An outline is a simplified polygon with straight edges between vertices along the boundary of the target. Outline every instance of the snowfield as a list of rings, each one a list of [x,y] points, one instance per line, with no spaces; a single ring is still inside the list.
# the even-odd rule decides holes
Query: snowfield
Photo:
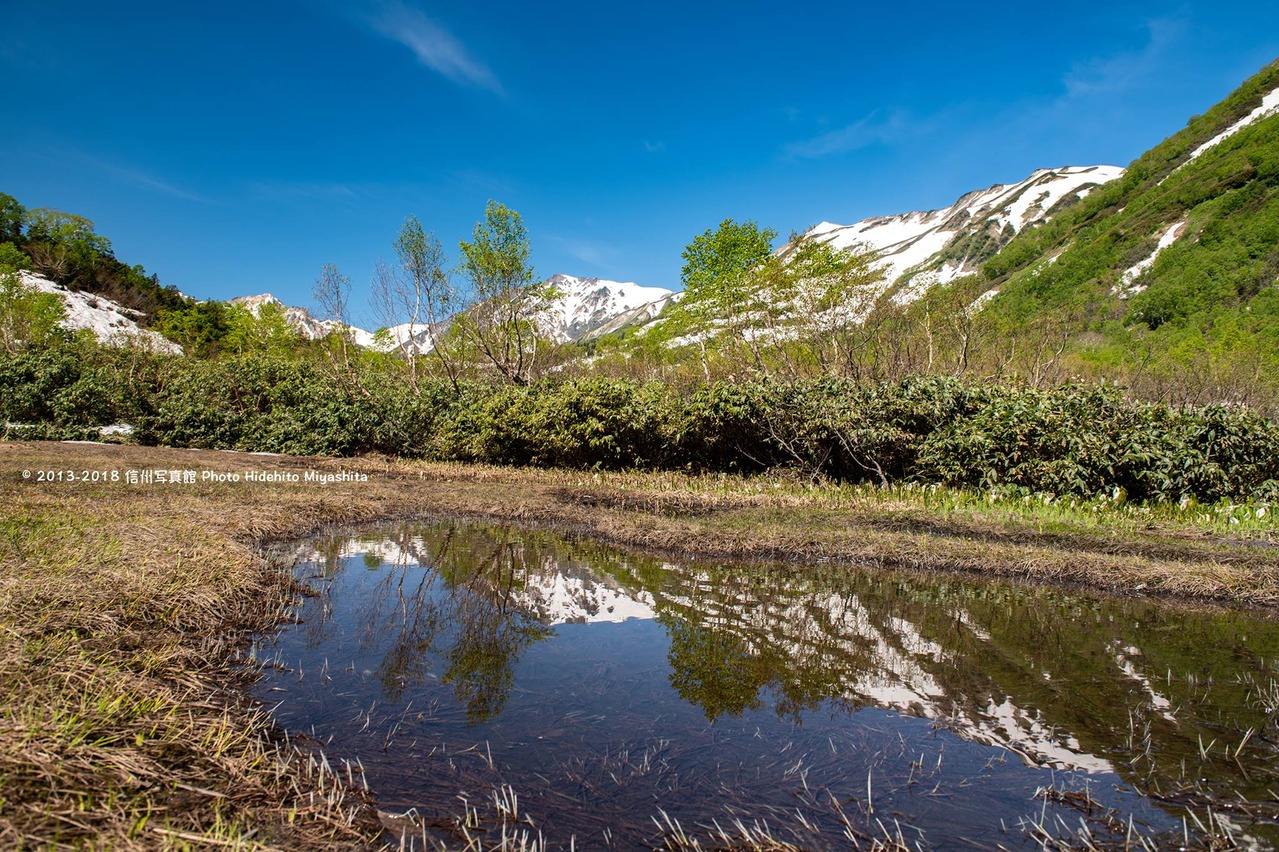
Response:
[[[962,237],[983,232],[1004,242],[1025,228],[1046,220],[1052,208],[1072,197],[1082,198],[1094,188],[1122,176],[1123,168],[1103,165],[1038,170],[1020,183],[994,186],[965,194],[947,208],[865,219],[847,226],[822,221],[803,235],[830,243],[838,248],[865,248],[877,252],[885,270],[885,288],[895,283],[903,284],[903,298],[908,301],[918,297],[929,286],[946,283],[977,271],[982,258],[941,258],[942,252]],[[927,273],[926,286],[910,287],[913,278]]]
[[[135,320],[140,314],[99,295],[71,290],[44,277],[24,270],[19,273],[22,283],[41,292],[58,296],[63,302],[65,315],[62,326],[73,331],[86,330],[92,332],[101,342],[116,346],[140,345],[153,351],[171,354],[182,354],[182,348],[157,333],[140,327]]]

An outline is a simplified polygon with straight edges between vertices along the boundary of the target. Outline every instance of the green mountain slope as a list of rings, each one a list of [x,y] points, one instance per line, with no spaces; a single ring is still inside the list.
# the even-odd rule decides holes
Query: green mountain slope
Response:
[[[1019,341],[1026,346],[1049,325],[1068,326],[1064,348],[1077,372],[1107,375],[1137,384],[1155,382],[1169,398],[1254,400],[1266,385],[1279,387],[1279,240],[1279,112],[1273,112],[1193,156],[1200,147],[1261,107],[1264,99],[1279,88],[1279,61],[1267,66],[1219,104],[1131,164],[1122,178],[1106,185],[1041,226],[1023,232],[983,267],[984,283],[972,282],[973,290],[991,289],[999,291],[980,314],[991,340]]]

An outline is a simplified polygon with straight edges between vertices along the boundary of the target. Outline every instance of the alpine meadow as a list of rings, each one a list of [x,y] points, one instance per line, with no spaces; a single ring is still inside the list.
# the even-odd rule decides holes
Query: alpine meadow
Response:
[[[1279,841],[1279,521],[1279,59],[1126,166],[1066,164],[965,194],[949,207],[778,231],[736,210],[686,238],[678,289],[537,270],[534,223],[482,190],[469,198],[478,220],[461,240],[423,204],[384,237],[386,260],[365,271],[319,265],[309,308],[262,293],[198,300],[121,257],[91,219],[0,193],[0,804],[0,844],[13,848],[816,849],[1042,848],[1049,849],[1273,848]],[[455,47],[429,67],[456,86],[500,101],[512,83]],[[453,38],[407,3],[379,12],[426,28],[414,55]]]

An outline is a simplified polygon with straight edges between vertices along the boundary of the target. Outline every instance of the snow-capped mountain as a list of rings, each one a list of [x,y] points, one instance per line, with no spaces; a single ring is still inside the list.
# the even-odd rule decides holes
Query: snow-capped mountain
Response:
[[[263,308],[268,305],[280,309],[283,313],[284,318],[304,339],[318,339],[327,335],[332,329],[333,323],[315,319],[306,309],[286,305],[270,293],[256,295],[236,297],[230,300],[230,304],[245,308],[256,317],[260,316]]]
[[[316,320],[307,309],[287,305],[269,293],[234,298],[229,302],[247,309],[255,316],[259,316],[264,305],[273,305],[281,310],[287,323],[304,338],[310,340],[322,338],[333,332],[339,324],[332,320]],[[422,354],[431,350],[432,344],[429,332],[424,323],[404,323],[386,328],[390,341],[381,341],[376,338],[375,333],[356,326],[348,326],[352,341],[360,346],[381,351],[390,351],[397,348]]]
[[[663,287],[641,286],[632,282],[619,282],[596,278],[581,278],[565,274],[555,274],[545,282],[555,288],[558,294],[544,315],[543,326],[557,341],[564,342],[595,336],[596,331],[624,316],[630,316],[632,320],[655,315],[674,292]]]
[[[579,337],[580,341],[589,341],[603,337],[633,325],[641,328],[650,324],[669,306],[683,297],[683,291],[678,291],[652,302],[640,306],[620,314]]]
[[[883,290],[894,289],[893,298],[902,303],[913,301],[929,288],[975,272],[1022,230],[1047,221],[1058,209],[1123,174],[1123,168],[1102,165],[1037,170],[1023,181],[968,192],[948,207],[865,219],[847,226],[824,221],[808,230],[803,236],[827,242],[839,248],[868,248],[877,252],[885,270]],[[559,342],[595,339],[628,326],[652,324],[680,294],[666,288],[558,273],[545,280],[558,294],[537,321],[546,335]],[[351,326],[353,341],[364,347],[427,353],[434,345],[424,324],[409,328],[407,324],[388,328],[393,344],[378,343],[371,332]],[[269,302],[282,308],[287,321],[309,340],[330,334],[336,323],[316,319],[305,309],[287,306],[269,294],[232,299],[255,313]],[[784,257],[791,248],[789,244],[778,250]]]
[[[848,225],[823,222],[807,230],[802,236],[829,243],[838,248],[860,248],[876,252],[885,275],[877,290],[858,300],[860,307],[846,306],[857,316],[881,293],[889,290],[893,299],[903,305],[920,297],[930,288],[976,272],[1022,230],[1045,222],[1062,207],[1083,197],[1097,187],[1120,177],[1125,170],[1112,166],[1087,166],[1037,170],[1026,179],[1014,184],[999,184],[966,193],[949,207],[870,218]],[[650,326],[661,322],[660,313],[682,293],[676,293],[603,325],[584,338],[588,339],[616,331],[628,325]],[[785,259],[795,246],[788,242],[775,253]],[[688,338],[678,338],[676,344],[689,342]]]
[[[828,242],[839,248],[865,247],[877,251],[886,271],[884,286],[899,285],[897,298],[904,303],[915,299],[928,288],[975,272],[1021,230],[1046,221],[1060,205],[1082,198],[1098,186],[1121,177],[1123,168],[1105,165],[1037,170],[1025,180],[1014,184],[1000,184],[967,193],[947,208],[870,218],[845,226],[824,221],[808,230],[803,236]]]
[[[44,277],[24,270],[19,273],[23,284],[40,292],[57,295],[62,301],[66,313],[61,326],[73,331],[90,330],[99,340],[109,345],[121,346],[141,344],[154,351],[172,354],[181,354],[182,348],[157,333],[140,327],[135,319],[142,316],[141,312],[126,308],[107,298],[87,292],[73,291]]]
[[[544,332],[558,342],[567,342],[598,335],[600,329],[654,317],[674,294],[666,288],[641,286],[632,282],[619,282],[596,278],[584,278],[557,273],[544,282],[554,288],[557,294],[538,321]],[[374,333],[356,326],[349,326],[353,342],[363,347],[387,351],[397,348],[422,354],[429,352],[433,345],[426,323],[404,323],[387,328],[391,343],[376,340]],[[289,306],[268,293],[254,296],[237,297],[230,302],[244,307],[257,316],[265,304],[274,305],[281,310],[286,321],[306,339],[318,339],[331,333],[337,324],[330,320],[318,320],[304,308]]]

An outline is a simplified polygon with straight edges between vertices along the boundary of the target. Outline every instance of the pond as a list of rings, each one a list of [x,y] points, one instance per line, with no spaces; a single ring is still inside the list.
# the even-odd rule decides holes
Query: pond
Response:
[[[1263,614],[1180,606],[964,578],[832,565],[782,566],[666,562],[551,533],[444,521],[398,525],[300,544],[297,572],[308,594],[297,603],[297,622],[257,641],[255,657],[271,662],[255,689],[282,727],[320,745],[331,764],[347,763],[376,799],[390,838],[426,845],[539,837],[544,848],[722,847],[771,839],[806,849],[845,848],[878,840],[925,848],[1033,847],[1049,837],[1121,842],[1130,831],[1161,845],[1208,831],[1267,846],[1277,843],[1279,623]]]

